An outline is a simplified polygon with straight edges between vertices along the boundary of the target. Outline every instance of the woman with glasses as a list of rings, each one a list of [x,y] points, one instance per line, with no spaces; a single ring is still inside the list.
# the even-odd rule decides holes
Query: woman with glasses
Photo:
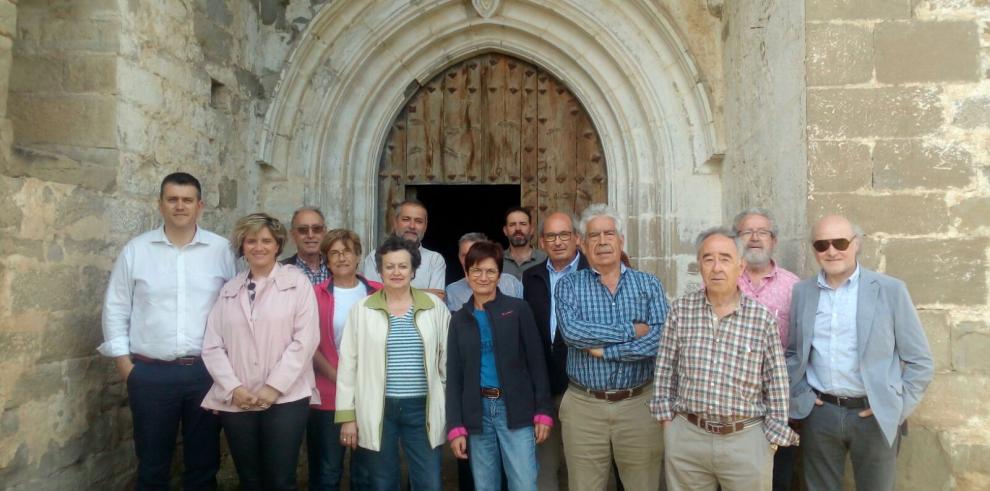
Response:
[[[447,330],[451,315],[438,296],[411,287],[411,282],[421,261],[418,245],[393,235],[375,251],[375,262],[384,285],[381,290],[359,301],[348,314],[341,343],[337,376],[335,421],[342,424],[340,432],[341,444],[352,449],[360,448],[362,467],[368,470],[371,490],[392,491],[400,489],[399,442],[407,459],[412,490],[441,490],[439,447],[444,443],[444,394]]]
[[[276,260],[287,238],[286,230],[279,221],[264,213],[257,213],[241,218],[235,226],[231,242],[238,256],[246,260],[249,267],[224,285],[207,321],[202,357],[214,383],[201,406],[218,412],[243,490],[295,490],[297,463],[311,401],[319,402],[311,361],[319,341],[318,307],[310,280],[297,267],[278,264]]]
[[[500,490],[503,464],[510,491],[535,490],[538,470],[535,446],[547,438],[553,423],[549,384],[542,343],[530,307],[525,301],[503,295],[497,287],[503,264],[501,247],[488,240],[472,245],[463,262],[473,294],[469,303],[453,315],[448,335],[447,386],[446,394],[448,437],[456,457],[469,460],[476,490]]]
[[[314,286],[319,307],[320,337],[319,347],[313,359],[317,386],[321,400],[320,404],[311,406],[307,430],[310,488],[322,490],[339,490],[345,449],[340,440],[340,426],[334,423],[338,356],[345,329],[347,316],[352,307],[362,299],[382,288],[382,283],[370,281],[357,273],[358,262],[362,256],[362,247],[360,239],[352,230],[335,229],[326,233],[320,244],[319,251],[329,268],[329,278]],[[363,489],[367,487],[366,470],[361,467],[359,455],[352,452],[350,470],[351,489]]]

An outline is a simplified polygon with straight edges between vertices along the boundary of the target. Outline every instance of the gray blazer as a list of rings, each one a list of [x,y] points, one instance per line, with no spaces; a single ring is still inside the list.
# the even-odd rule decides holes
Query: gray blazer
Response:
[[[857,346],[860,370],[872,410],[889,445],[893,445],[900,425],[916,408],[932,378],[934,364],[924,331],[905,285],[900,280],[860,267],[857,313]],[[816,397],[806,377],[820,292],[816,275],[795,285],[792,297],[789,344],[784,353],[790,379],[790,419],[802,419],[808,416],[813,408]]]

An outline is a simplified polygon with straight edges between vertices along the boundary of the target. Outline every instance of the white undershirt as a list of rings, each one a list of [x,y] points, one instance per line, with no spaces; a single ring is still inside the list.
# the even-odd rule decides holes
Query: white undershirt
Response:
[[[355,304],[367,295],[367,291],[366,286],[359,282],[357,286],[350,288],[346,288],[334,286],[333,292],[334,300],[334,313],[333,320],[334,338],[335,346],[339,350],[348,313]]]

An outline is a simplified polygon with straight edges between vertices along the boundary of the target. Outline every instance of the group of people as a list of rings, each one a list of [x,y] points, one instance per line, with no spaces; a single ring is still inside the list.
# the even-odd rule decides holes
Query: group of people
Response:
[[[531,243],[537,228],[528,209],[516,207],[505,213],[506,249],[479,233],[464,234],[458,245],[464,279],[446,285],[444,257],[422,246],[429,218],[424,204],[409,200],[397,206],[389,238],[365,255],[360,236],[347,229],[328,229],[320,209],[305,206],[294,213],[288,227],[264,212],[238,219],[229,241],[196,225],[204,206],[200,183],[188,173],[173,173],[160,184],[159,208],[164,224],[127,242],[112,270],[104,305],[102,354],[113,358],[126,384],[133,420],[138,489],[168,489],[176,436],[182,431],[185,489],[215,489],[222,427],[243,490],[297,489],[296,469],[301,448],[306,441],[310,489],[338,489],[349,448],[351,489],[402,490],[400,445],[412,490],[441,489],[441,452],[445,442],[460,462],[461,483],[482,490],[557,490],[559,469],[566,462],[569,489],[604,490],[612,473],[627,490],[790,489],[797,447],[802,451],[804,485],[809,490],[841,490],[846,456],[851,457],[857,489],[892,489],[899,441],[932,376],[934,363],[922,328],[904,283],[858,264],[863,232],[842,216],[826,216],[812,227],[811,246],[822,271],[803,281],[773,262],[778,230],[769,211],[754,208],[738,214],[731,227],[701,232],[694,246],[703,287],[670,301],[658,277],[631,267],[624,253],[624,220],[606,205],[589,205],[579,221],[566,212],[549,213],[539,226],[538,249]],[[278,261],[290,237],[298,252]]]

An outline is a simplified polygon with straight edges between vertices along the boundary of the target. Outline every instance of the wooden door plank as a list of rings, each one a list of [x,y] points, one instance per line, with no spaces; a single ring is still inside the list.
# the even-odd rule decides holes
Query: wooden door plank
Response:
[[[406,133],[406,171],[405,178],[408,183],[427,183],[435,181],[441,168],[441,158],[440,151],[442,147],[441,139],[442,123],[442,95],[439,79],[431,81],[416,94],[407,106],[408,111]]]
[[[528,207],[534,212],[534,220],[542,216],[539,207],[538,191],[539,187],[539,124],[538,120],[539,86],[539,72],[534,66],[527,64],[520,67],[522,71],[521,76],[522,90],[520,91],[522,112],[521,117],[520,165],[521,181],[521,205]]]
[[[516,60],[503,55],[492,55],[487,64],[489,72],[486,78],[488,85],[485,91],[488,115],[487,156],[486,182],[496,184],[517,184],[520,178],[520,156],[522,105],[522,73],[524,69]]]

